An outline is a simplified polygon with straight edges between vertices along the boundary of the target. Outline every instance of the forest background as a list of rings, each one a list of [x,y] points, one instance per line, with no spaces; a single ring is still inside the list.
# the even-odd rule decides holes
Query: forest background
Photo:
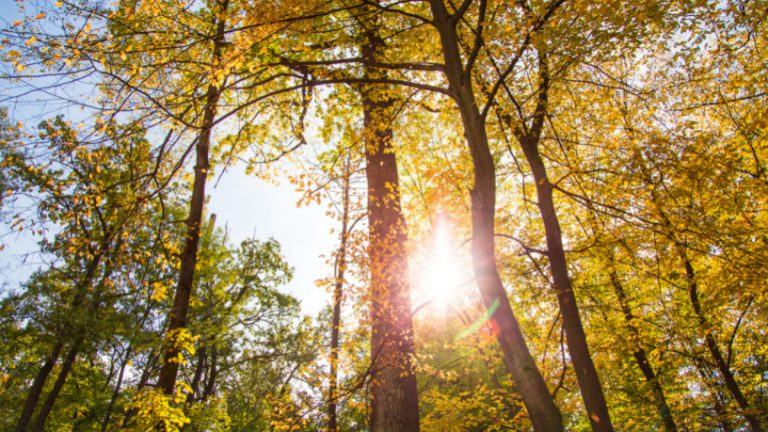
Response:
[[[235,0],[39,1],[16,1],[2,28],[2,91],[0,117],[2,263],[9,272],[0,297],[0,430],[31,431],[185,430],[206,431],[436,431],[569,430],[762,431],[768,417],[768,371],[765,207],[768,196],[766,2],[757,1],[662,0],[633,2],[447,0],[258,2]],[[277,225],[285,247],[267,235]],[[267,193],[264,182],[282,185]]]

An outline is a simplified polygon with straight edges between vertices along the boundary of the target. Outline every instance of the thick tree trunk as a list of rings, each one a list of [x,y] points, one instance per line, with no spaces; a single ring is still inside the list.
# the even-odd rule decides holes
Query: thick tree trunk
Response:
[[[502,349],[506,365],[516,384],[535,429],[540,432],[563,431],[561,415],[528,348],[518,322],[513,312],[497,268],[494,234],[496,186],[495,168],[488,142],[484,119],[481,115],[473,92],[471,75],[464,69],[459,51],[455,20],[450,16],[441,0],[430,0],[434,23],[440,35],[445,64],[445,73],[462,117],[465,134],[474,165],[474,187],[471,192],[472,238],[471,244],[474,273],[485,304],[488,309],[499,303],[492,318],[498,325],[497,339]]]
[[[639,337],[640,335],[639,330],[634,324],[635,316],[628,301],[625,291],[616,271],[612,268],[609,275],[614,291],[618,298],[625,320],[625,324],[631,335],[634,340],[631,342],[633,354],[642,373],[646,381],[650,385],[655,400],[656,406],[663,423],[666,432],[677,432],[677,427],[666,399],[664,391],[658,378],[649,361],[648,356],[645,350],[640,344]]]
[[[187,228],[184,248],[181,257],[179,276],[172,307],[168,319],[167,335],[172,335],[176,332],[187,327],[187,315],[192,294],[193,282],[198,250],[205,197],[205,189],[209,168],[209,147],[220,95],[220,88],[215,84],[210,84],[207,90],[206,100],[200,134],[197,139],[196,146],[196,163],[194,169],[193,189],[191,198],[189,215],[186,221]],[[173,394],[179,366],[175,359],[179,353],[178,347],[171,345],[165,347],[165,351],[157,385],[165,394],[169,395]],[[225,22],[220,19],[217,24],[212,61],[213,68],[218,67],[221,59],[223,46],[225,42]],[[221,12],[225,14],[228,4],[228,0],[221,0]],[[172,339],[165,342],[174,344]]]
[[[328,432],[336,432],[337,428],[338,369],[339,347],[340,338],[341,310],[343,295],[343,290],[345,273],[347,261],[346,254],[349,226],[350,196],[350,157],[348,154],[344,167],[343,192],[342,215],[342,224],[339,249],[336,261],[336,271],[334,287],[331,335],[330,369],[328,403]]]
[[[16,426],[15,432],[26,432],[39,399],[42,393],[45,383],[53,368],[58,360],[64,345],[64,342],[60,340],[54,345],[51,353],[38,372],[33,382],[26,399],[23,407],[22,414]]]
[[[413,329],[407,269],[406,248],[407,237],[404,219],[401,212],[399,184],[396,155],[392,144],[393,100],[387,87],[372,85],[361,88],[364,117],[364,135],[368,197],[369,252],[372,335],[371,346],[371,389],[372,405],[370,431],[375,432],[419,432],[418,397],[413,360],[414,350]],[[367,22],[363,31],[364,40],[362,50],[363,60],[376,61],[384,42],[377,36],[377,23]],[[383,78],[383,72],[366,68],[366,78]]]
[[[31,429],[32,432],[42,432],[46,421],[61,391],[72,368],[80,349],[82,338],[75,341],[68,352],[57,378],[52,388],[39,412],[35,422]]]

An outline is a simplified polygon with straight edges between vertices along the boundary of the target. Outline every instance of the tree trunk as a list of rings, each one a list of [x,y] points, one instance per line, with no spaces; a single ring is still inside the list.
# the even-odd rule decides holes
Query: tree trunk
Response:
[[[539,143],[544,127],[544,122],[548,108],[548,94],[550,83],[547,53],[538,48],[538,92],[536,108],[529,128],[521,118],[520,126],[514,129],[516,135],[532,173],[536,187],[539,212],[544,226],[547,246],[547,255],[554,288],[563,320],[563,327],[566,337],[566,342],[588,417],[593,431],[610,432],[613,428],[602,386],[591,356],[572,284],[569,276],[565,254],[562,242],[562,234],[553,198],[553,187],[549,180],[545,165],[539,151]]]
[[[666,432],[677,432],[677,427],[668,404],[661,384],[649,361],[646,351],[640,344],[639,337],[640,336],[639,329],[633,324],[635,316],[628,301],[622,284],[615,269],[611,268],[609,276],[616,295],[617,295],[625,320],[625,325],[630,332],[633,339],[632,344],[633,355],[646,381],[651,387],[656,404],[657,410],[663,422],[664,426]]]
[[[26,432],[40,397],[48,376],[58,360],[64,345],[64,340],[62,340],[64,332],[60,331],[58,335],[59,340],[54,346],[51,354],[45,362],[38,373],[31,387],[23,408],[21,416],[16,426],[16,432]],[[101,242],[98,243],[99,246],[98,251],[87,264],[82,280],[78,282],[74,297],[71,302],[70,307],[73,312],[84,302],[87,290],[91,285],[101,262],[104,253],[109,247],[113,235],[106,231]],[[110,269],[107,274],[111,273]]]
[[[122,362],[115,387],[106,410],[105,417],[102,424],[101,432],[107,432],[108,427],[115,404],[120,393],[125,371],[131,356],[132,346],[129,345],[126,351],[126,354]]]
[[[702,309],[699,299],[695,271],[690,260],[688,258],[684,246],[678,244],[678,249],[686,270],[686,278],[688,282],[690,300],[695,313],[699,322],[700,328],[704,330],[705,334],[705,344],[725,382],[727,388],[737,403],[740,408],[741,413],[747,420],[753,432],[762,432],[762,427],[759,418],[751,410],[750,404],[742,392],[737,382],[729,365],[724,358],[715,338],[708,321]]]
[[[57,378],[41,409],[31,430],[33,432],[42,432],[46,421],[60,392],[64,385],[79,352],[82,339],[80,338],[75,341],[67,354]]]
[[[214,394],[215,390],[216,381],[218,374],[218,368],[217,364],[218,360],[218,354],[217,349],[215,345],[211,345],[210,349],[211,349],[210,365],[208,371],[206,383],[201,399],[203,401],[207,400],[211,396]]]
[[[197,351],[197,362],[193,379],[190,385],[191,391],[187,396],[187,402],[190,403],[194,401],[199,392],[199,389],[203,372],[206,366],[207,354],[207,350],[204,344],[206,342],[202,340]]]
[[[176,331],[187,328],[187,315],[192,294],[193,282],[198,250],[205,197],[205,189],[209,167],[209,149],[211,136],[217,111],[217,106],[220,95],[220,88],[212,82],[207,89],[206,100],[200,134],[197,139],[193,186],[189,215],[186,221],[187,228],[184,247],[181,257],[181,262],[178,281],[172,308],[169,314],[168,321],[167,335],[173,335]],[[165,394],[172,396],[179,367],[178,363],[174,361],[179,353],[178,347],[171,345],[166,347],[157,385]],[[221,60],[222,52],[225,41],[225,23],[222,18],[218,18],[212,61],[212,68],[217,68]],[[221,14],[225,13],[228,6],[228,0],[221,0]],[[173,340],[166,340],[166,343],[173,344]]]
[[[340,238],[340,244],[336,262],[336,270],[333,299],[331,338],[329,389],[328,398],[328,432],[336,432],[337,428],[338,369],[339,345],[340,338],[341,310],[343,295],[343,289],[346,265],[346,250],[348,237],[350,201],[350,177],[351,173],[350,164],[351,158],[348,154],[344,167],[343,192],[342,215],[342,226]]]
[[[368,195],[369,253],[372,336],[371,343],[371,386],[372,406],[370,430],[374,432],[419,432],[418,399],[413,357],[415,351],[407,268],[406,248],[407,234],[401,208],[396,155],[392,144],[393,136],[394,99],[388,93],[391,89],[383,86],[369,85],[361,88],[364,117],[364,138]],[[378,22],[364,22],[362,54],[364,61],[376,62],[383,48],[383,42],[377,34]],[[366,67],[366,78],[383,78],[385,73]]]
[[[713,409],[716,416],[716,419],[722,432],[734,432],[734,428],[729,418],[726,408],[722,402],[726,399],[720,389],[715,387],[712,382],[712,374],[709,369],[709,365],[700,357],[694,357],[694,364],[708,392],[712,395],[713,405]]]
[[[497,268],[494,236],[496,185],[494,162],[490,151],[484,119],[480,114],[472,86],[471,72],[465,72],[459,52],[455,20],[450,16],[441,0],[430,0],[434,24],[439,32],[444,56],[446,77],[462,117],[466,139],[470,150],[474,167],[474,187],[471,192],[472,238],[471,244],[474,273],[486,307],[498,306],[492,318],[498,325],[497,339],[503,351],[505,363],[516,384],[535,429],[540,432],[563,431],[562,417],[528,348],[518,322],[511,307]]]
[[[53,347],[52,352],[38,372],[35,378],[25,401],[21,416],[16,426],[15,432],[26,432],[33,415],[34,410],[41,395],[46,381],[50,373],[58,360],[64,345],[63,341],[59,340]]]
[[[685,274],[690,302],[699,324],[700,329],[704,332],[705,340],[705,345],[724,381],[726,387],[740,408],[740,413],[748,422],[753,432],[763,432],[760,419],[752,410],[748,400],[742,392],[728,363],[725,359],[715,338],[708,320],[702,308],[699,297],[696,271],[688,255],[686,242],[678,237],[673,224],[662,207],[661,201],[654,187],[651,192],[653,202],[661,222],[664,233],[673,244],[679,258],[685,269]],[[646,183],[650,186],[654,186],[651,180],[646,174]]]
[[[552,191],[553,187],[549,181],[545,166],[538,150],[538,137],[526,136],[519,137],[524,154],[532,172],[537,191],[538,205],[544,226],[550,270],[562,315],[568,349],[593,431],[612,431],[613,429],[601,383],[590,354],[575,295],[568,272],[560,225],[554,204]]]

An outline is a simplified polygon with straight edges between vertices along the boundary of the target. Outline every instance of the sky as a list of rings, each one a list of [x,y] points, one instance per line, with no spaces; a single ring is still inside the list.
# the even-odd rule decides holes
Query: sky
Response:
[[[294,278],[282,289],[298,298],[304,314],[315,315],[330,302],[330,295],[323,289],[315,286],[315,280],[329,276],[332,270],[322,256],[332,254],[337,242],[337,236],[331,233],[335,221],[325,215],[324,207],[316,204],[304,205],[299,208],[295,205],[300,196],[289,183],[275,185],[245,174],[243,166],[238,165],[231,168],[220,177],[211,178],[206,189],[209,199],[206,211],[217,215],[217,226],[226,228],[233,246],[252,236],[261,241],[272,237],[280,243],[283,257],[294,270]],[[6,247],[0,254],[0,284],[9,289],[15,289],[37,268],[43,263],[34,254],[38,238],[22,233],[7,234],[7,226],[3,226],[2,242]]]
[[[218,175],[209,184],[207,191],[210,198],[207,211],[217,215],[217,225],[226,227],[233,245],[254,235],[261,241],[271,237],[280,242],[282,252],[287,261],[294,269],[294,278],[285,289],[300,300],[303,312],[313,315],[330,302],[330,295],[323,289],[315,287],[315,280],[329,276],[332,270],[321,255],[330,255],[336,246],[337,238],[331,232],[335,222],[325,215],[325,209],[317,204],[297,208],[296,203],[300,196],[287,181],[277,186],[245,174],[243,166],[238,165],[228,169],[218,181]]]
[[[296,204],[300,196],[287,181],[283,184],[275,185],[245,174],[243,165],[230,167],[221,177],[216,176],[209,181],[207,188],[208,202],[207,213],[217,213],[217,226],[226,227],[232,244],[237,245],[243,240],[254,236],[259,240],[273,238],[280,243],[284,258],[294,270],[294,278],[284,289],[299,299],[304,313],[314,315],[330,302],[330,295],[322,289],[315,286],[315,280],[329,276],[332,270],[321,256],[330,254],[336,246],[336,236],[332,234],[333,220],[325,215],[325,209],[317,204],[305,205],[299,208]],[[0,239],[6,248],[0,252],[0,285],[7,289],[15,289],[37,268],[42,264],[39,259],[29,254],[37,250],[36,242],[40,239],[28,235],[12,233]],[[26,106],[22,104],[13,106],[10,111],[14,121],[33,119],[33,123],[62,111],[51,104],[28,99]],[[21,16],[14,0],[0,0],[0,27],[5,27]],[[8,89],[8,83],[0,83],[0,96],[15,93],[12,88]],[[81,116],[66,109],[64,113],[69,117]],[[0,227],[3,233],[7,233],[6,227]]]

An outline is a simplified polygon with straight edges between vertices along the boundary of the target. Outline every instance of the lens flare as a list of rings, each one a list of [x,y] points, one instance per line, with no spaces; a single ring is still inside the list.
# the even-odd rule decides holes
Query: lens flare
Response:
[[[432,237],[432,243],[422,272],[420,284],[421,288],[421,294],[430,307],[440,310],[444,310],[460,299],[463,288],[466,284],[469,276],[456,251],[457,247],[455,239],[452,235],[448,225],[443,217],[438,218]]]

